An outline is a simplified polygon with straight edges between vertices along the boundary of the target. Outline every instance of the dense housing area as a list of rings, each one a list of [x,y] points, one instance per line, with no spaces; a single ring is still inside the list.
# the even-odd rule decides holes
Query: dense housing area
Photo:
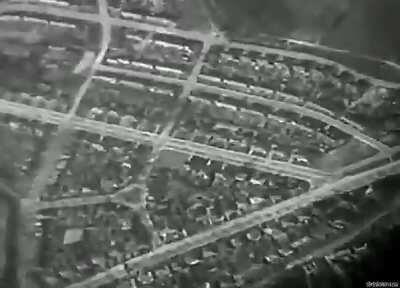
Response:
[[[213,288],[266,287],[294,267],[302,267],[306,276],[319,270],[313,260],[331,253],[381,218],[390,215],[398,203],[398,193],[388,193],[376,180],[399,173],[400,128],[400,84],[366,75],[313,53],[297,52],[293,50],[234,41],[209,23],[210,29],[185,29],[187,1],[169,0],[100,0],[30,1],[15,0],[0,3],[0,138],[11,136],[18,140],[20,155],[11,160],[16,180],[9,186],[20,192],[25,230],[20,246],[33,253],[20,253],[20,274],[30,278],[24,287],[101,288]],[[366,249],[358,247],[348,252],[355,257]]]

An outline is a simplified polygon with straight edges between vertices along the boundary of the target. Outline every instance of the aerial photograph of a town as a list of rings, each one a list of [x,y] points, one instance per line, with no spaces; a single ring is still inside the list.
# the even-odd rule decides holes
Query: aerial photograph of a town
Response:
[[[0,288],[273,288],[400,287],[398,263],[391,264],[400,242],[400,22],[400,0],[382,0],[0,0]]]

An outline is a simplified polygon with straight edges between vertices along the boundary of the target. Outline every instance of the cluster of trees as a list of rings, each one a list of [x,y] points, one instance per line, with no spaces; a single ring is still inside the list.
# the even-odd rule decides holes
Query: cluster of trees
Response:
[[[214,17],[214,21],[224,30],[237,37],[240,33],[241,37],[257,37],[261,34],[268,34],[276,36],[292,38],[303,38],[300,40],[320,41],[324,44],[364,54],[370,54],[400,62],[400,35],[396,29],[400,24],[398,13],[400,6],[400,1],[396,0],[301,0],[284,0],[280,1],[268,0],[206,0],[213,2],[218,9],[211,11]]]
[[[319,31],[323,31],[337,24],[344,16],[348,10],[350,0],[305,0],[301,1],[291,0],[276,1],[270,0],[259,0],[237,1],[233,2],[228,0],[217,0],[215,3],[224,17],[221,17],[223,28],[234,34],[240,30],[245,34],[254,35],[266,33],[278,36],[286,37],[298,29],[302,29]]]

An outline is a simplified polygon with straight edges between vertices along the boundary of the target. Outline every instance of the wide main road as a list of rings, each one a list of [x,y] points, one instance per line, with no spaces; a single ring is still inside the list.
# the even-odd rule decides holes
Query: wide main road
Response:
[[[169,138],[164,148],[179,151],[191,155],[196,155],[216,160],[220,160],[235,165],[253,167],[258,170],[270,173],[274,173],[309,181],[317,180],[323,178],[328,177],[332,174],[323,171],[286,162],[266,159],[228,150],[184,140]],[[79,117],[73,117],[71,120],[73,124],[73,129],[101,135],[108,136],[127,141],[146,143],[151,145],[158,139],[159,135],[117,125],[110,124]],[[7,114],[11,114],[25,119],[36,120],[51,124],[58,125],[64,120],[65,114],[0,99],[0,113]]]
[[[349,135],[351,135],[358,140],[385,153],[390,153],[390,148],[386,145],[371,137],[363,133],[356,128],[350,125],[344,123],[323,113],[294,104],[270,99],[263,98],[258,96],[254,96],[246,93],[233,91],[228,89],[216,87],[212,87],[204,84],[198,84],[198,87],[207,92],[216,93],[225,95],[229,95],[228,97],[239,99],[247,99],[248,101],[275,107],[280,109],[292,111],[300,114],[323,122],[344,132]]]
[[[368,215],[364,222],[352,227],[343,234],[325,243],[303,256],[294,259],[286,265],[284,269],[273,274],[269,275],[265,275],[266,277],[248,287],[251,288],[264,288],[266,287],[279,277],[283,275],[288,269],[292,269],[293,267],[303,265],[308,263],[314,259],[325,257],[329,262],[330,255],[339,249],[355,240],[359,236],[369,231],[378,223],[382,221],[389,216],[395,214],[399,207],[399,202],[398,199],[391,206],[375,215]]]
[[[125,26],[152,32],[164,33],[177,35],[185,38],[199,40],[205,43],[212,43],[216,44],[222,41],[229,47],[234,48],[257,51],[263,53],[273,53],[300,59],[307,59],[331,65],[335,64],[335,62],[308,54],[289,51],[281,49],[271,48],[250,44],[226,41],[225,39],[221,40],[217,37],[212,35],[194,31],[187,31],[178,29],[161,27],[155,25],[126,20],[115,18],[107,18],[108,24]],[[15,11],[26,11],[31,12],[44,13],[61,17],[65,17],[104,24],[104,17],[95,14],[78,12],[68,9],[63,9],[49,6],[29,4],[4,4],[0,6],[0,14]],[[337,128],[353,136],[363,142],[373,147],[386,154],[390,154],[390,148],[369,136],[364,134],[357,129],[338,120],[334,119],[327,115],[310,110],[315,116],[309,115],[316,119],[320,119],[332,126]],[[377,85],[392,87],[390,83],[384,83],[380,80],[369,79],[372,81],[378,81]],[[244,95],[249,98],[255,96],[232,91],[229,95]],[[207,89],[218,89],[219,91],[213,90],[216,92],[222,92],[223,88],[210,87],[210,86],[201,84]],[[146,76],[154,80],[159,77],[150,74]],[[99,65],[99,70],[105,69],[103,65]],[[290,104],[284,106],[289,108]],[[263,101],[266,105],[268,101]],[[292,106],[291,109],[298,108]],[[346,67],[341,68],[346,69]]]
[[[257,103],[262,105],[269,106],[284,110],[296,112],[297,113],[318,120],[343,132],[387,155],[391,154],[390,147],[371,137],[365,134],[354,126],[347,124],[324,113],[296,104],[273,99],[269,99],[259,96],[253,95],[246,93],[200,83],[196,83],[193,88],[198,89],[205,92],[217,94],[227,98],[242,100],[246,100],[252,103]],[[140,72],[126,69],[100,65],[98,71],[115,73],[116,74],[143,78],[144,79],[149,79],[171,84],[183,85],[187,80],[176,79],[158,75],[154,75],[150,73]],[[284,98],[293,98],[292,95],[281,93]]]
[[[128,260],[126,264],[130,270],[135,270],[147,267],[151,267],[180,255],[184,254],[192,250],[214,242],[220,239],[227,238],[240,232],[263,223],[286,215],[300,208],[305,207],[316,201],[341,193],[351,191],[370,184],[382,178],[400,173],[400,160],[366,172],[343,178],[333,183],[328,183],[319,188],[309,192],[282,202],[270,207],[257,211],[245,216],[215,227],[180,241],[165,245],[147,254]],[[123,264],[111,267],[108,271],[100,273],[81,282],[67,286],[67,288],[94,288],[128,276],[127,272]]]
[[[68,207],[72,207],[105,203],[109,202],[126,206],[134,210],[139,210],[139,205],[134,203],[125,202],[119,201],[118,196],[118,191],[116,194],[110,195],[90,196],[71,198],[60,199],[58,200],[46,202],[40,202],[35,205],[35,210],[40,210],[52,208]],[[380,153],[379,153],[371,157],[370,157],[351,165],[347,166],[340,170],[335,172],[336,179],[339,179],[345,176],[359,173],[371,169],[371,163],[377,163],[376,167],[385,164],[382,160],[387,160],[386,164],[389,162],[386,157]],[[400,152],[400,145],[393,148],[394,153]],[[121,192],[122,192],[126,189],[122,189]]]
[[[233,48],[241,49],[249,51],[258,51],[262,53],[268,53],[277,54],[298,59],[310,60],[327,65],[334,65],[342,69],[353,73],[356,77],[366,79],[379,86],[390,88],[400,88],[400,83],[396,83],[368,76],[357,72],[345,66],[332,61],[325,58],[301,52],[289,51],[284,49],[272,48],[259,45],[236,42],[231,42],[227,39],[221,38],[215,35],[198,31],[190,31],[169,27],[162,27],[152,24],[117,18],[111,18],[110,23],[114,26],[132,28],[145,31],[174,35],[192,40],[206,42],[211,36],[215,38],[215,43],[219,43],[228,47]],[[79,12],[66,8],[60,8],[48,5],[25,3],[14,4],[4,3],[0,5],[0,14],[10,12],[33,12],[67,18],[93,22],[97,23],[101,23],[102,19],[98,15],[90,13]]]

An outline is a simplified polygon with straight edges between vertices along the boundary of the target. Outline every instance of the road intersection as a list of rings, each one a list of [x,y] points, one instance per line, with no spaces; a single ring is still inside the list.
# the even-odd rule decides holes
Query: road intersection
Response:
[[[23,4],[11,4],[0,7],[0,13],[23,11],[46,13],[51,15],[101,23],[103,27],[103,36],[111,38],[111,31],[104,32],[106,29],[111,30],[110,25],[129,27],[154,33],[160,33],[177,35],[184,38],[203,42],[204,47],[208,48],[202,52],[208,51],[209,46],[221,43],[227,47],[281,55],[298,59],[312,60],[323,64],[332,65],[339,65],[338,68],[344,70],[349,70],[348,68],[327,59],[308,54],[267,47],[251,44],[227,41],[224,37],[218,37],[211,33],[207,33],[194,31],[189,31],[168,27],[160,27],[156,25],[109,17],[107,10],[107,1],[99,1],[99,14],[85,13],[62,9],[54,7],[46,7],[46,9],[40,9],[41,5]],[[300,113],[314,119],[318,119],[346,133],[388,155],[390,154],[390,148],[386,145],[361,132],[357,128],[315,110],[285,102],[281,102],[223,88],[197,83],[197,78],[200,74],[201,65],[204,61],[197,61],[192,73],[187,80],[174,79],[158,75],[105,66],[99,60],[104,60],[107,49],[110,39],[103,38],[102,48],[91,70],[90,74],[103,71],[129,75],[170,83],[183,85],[183,90],[182,94],[186,94],[196,88],[200,88],[209,92],[220,93],[229,97],[236,98],[240,97],[258,103]],[[380,80],[362,75],[354,71],[350,70],[356,77],[367,78],[376,85],[391,88],[399,88],[400,84]],[[75,111],[91,82],[93,75],[89,75],[77,95],[76,100],[71,111]],[[170,124],[166,126],[170,128],[163,130],[166,132],[171,129]],[[282,96],[292,97],[292,95],[284,95]]]
[[[183,152],[189,155],[196,155],[217,160],[225,161],[234,165],[253,165],[258,169],[265,172],[280,173],[284,175],[301,179],[308,180],[318,178],[330,177],[330,173],[311,168],[290,163],[267,159],[242,153],[184,140],[168,137],[168,141],[165,144],[164,149],[170,149]],[[147,144],[151,144],[158,139],[159,135],[134,129],[92,120],[75,116],[70,120],[75,131],[84,131],[112,137],[126,141],[138,142]],[[26,119],[36,120],[58,125],[63,121],[64,114],[57,112],[4,100],[0,100],[0,112],[2,113],[15,115]]]
[[[72,124],[71,120],[76,114],[76,112],[82,99],[85,95],[92,83],[93,77],[96,72],[97,68],[102,62],[106,54],[111,38],[111,26],[109,22],[108,7],[106,0],[98,0],[98,6],[102,29],[101,37],[100,50],[92,66],[88,75],[74,96],[74,101],[70,110],[58,127],[58,134],[54,140],[50,143],[48,152],[42,168],[37,176],[34,180],[29,196],[33,200],[39,198],[40,193],[44,188],[53,171],[54,166],[58,159],[58,155],[62,153],[63,148],[70,137],[69,133]]]
[[[102,40],[100,44],[100,50],[88,75],[76,94],[74,103],[69,113],[65,114],[8,101],[0,100],[0,113],[14,115],[19,117],[53,124],[59,127],[59,135],[51,146],[43,168],[35,181],[30,194],[30,201],[22,202],[31,205],[33,201],[37,201],[40,193],[43,189],[50,174],[65,144],[65,139],[70,137],[73,130],[84,131],[113,137],[127,141],[133,141],[154,145],[154,157],[158,157],[159,152],[163,149],[171,149],[216,160],[220,160],[236,165],[250,165],[258,170],[289,176],[309,181],[322,180],[322,185],[306,193],[209,229],[186,239],[159,247],[149,253],[127,261],[127,266],[133,270],[152,266],[176,256],[221,239],[228,237],[272,219],[278,218],[302,207],[309,205],[315,201],[364,186],[389,175],[400,173],[400,161],[395,161],[363,172],[337,179],[327,172],[284,162],[269,160],[223,149],[170,137],[174,121],[160,134],[156,134],[77,117],[75,112],[90,86],[96,72],[107,71],[122,74],[140,75],[144,78],[182,85],[183,91],[180,98],[186,98],[194,88],[208,92],[220,94],[235,99],[244,99],[265,105],[296,112],[324,122],[375,148],[380,152],[375,158],[388,157],[397,151],[370,137],[354,127],[323,113],[295,104],[261,97],[198,83],[197,79],[200,73],[205,53],[211,45],[222,45],[226,47],[281,55],[298,59],[306,59],[329,65],[334,65],[340,69],[350,71],[357,77],[367,79],[376,85],[391,88],[399,88],[400,84],[362,75],[344,66],[323,58],[308,54],[244,43],[230,42],[223,38],[201,32],[183,30],[109,17],[106,0],[98,0],[99,13],[95,14],[78,12],[66,9],[30,4],[0,4],[0,14],[11,12],[37,12],[59,17],[99,23],[102,28]],[[102,65],[110,43],[112,26],[129,27],[153,33],[171,34],[188,39],[203,42],[205,48],[188,79],[184,81],[147,73],[129,71]],[[100,273],[81,282],[70,285],[68,288],[93,288],[127,276],[127,271],[122,263],[105,272]],[[67,199],[41,203],[31,206],[33,214],[37,209],[56,207],[73,207],[82,203],[91,204],[111,202],[118,204],[118,199],[111,196],[91,196],[91,197]],[[139,208],[132,203],[132,209]],[[146,177],[149,170],[145,170]],[[368,163],[373,160],[364,160]]]
[[[236,234],[247,229],[251,228],[273,219],[277,219],[294,211],[300,208],[305,207],[318,200],[324,199],[330,196],[347,192],[370,184],[382,178],[400,173],[400,160],[387,165],[365,172],[356,175],[343,178],[333,183],[327,183],[321,187],[301,195],[284,201],[274,205],[211,228],[207,231],[201,232],[191,237],[165,245],[147,254],[126,261],[126,264],[130,270],[138,270],[142,268],[154,266],[165,261],[216,241]],[[67,286],[67,288],[94,288],[128,276],[124,264],[120,264],[106,271],[95,275],[81,282]]]
[[[386,154],[390,153],[390,148],[386,145],[375,139],[367,135],[355,127],[336,119],[329,115],[301,105],[278,100],[265,98],[260,96],[252,95],[248,93],[240,92],[224,88],[200,83],[197,82],[193,87],[202,91],[221,95],[227,98],[242,100],[246,100],[251,103],[256,103],[284,110],[295,112],[301,115],[316,119],[338,129],[346,134],[351,135],[358,140]],[[184,84],[186,80],[176,79],[154,74],[107,66],[101,65],[99,67],[99,71],[110,72],[117,74],[138,77],[155,80],[165,83],[174,84]],[[293,98],[293,96],[283,93],[279,93],[286,98]]]
[[[215,42],[230,48],[235,48],[240,49],[257,51],[263,53],[271,53],[293,58],[314,61],[321,64],[330,65],[334,65],[340,69],[348,71],[357,77],[369,80],[376,85],[391,88],[400,88],[400,83],[391,82],[362,74],[350,68],[325,58],[305,53],[285,50],[285,49],[272,48],[248,43],[230,42],[223,37],[217,36],[209,33],[197,31],[190,31],[179,29],[172,27],[163,27],[152,24],[134,21],[130,19],[110,18],[111,26],[132,28],[149,32],[156,33],[174,35],[191,40],[204,42],[211,37],[216,37]],[[101,23],[102,19],[98,14],[79,12],[72,10],[54,7],[28,3],[25,4],[17,3],[10,4],[4,3],[0,5],[0,14],[11,12],[35,12],[43,14],[53,15],[59,17],[88,21],[96,23]]]
[[[41,168],[33,181],[31,190],[29,192],[23,203],[29,205],[24,205],[23,214],[27,223],[35,221],[33,216],[36,211],[34,207],[40,200],[40,195],[45,188],[48,182],[55,170],[54,168],[66,144],[72,139],[71,132],[73,124],[71,120],[75,115],[81,101],[90,87],[98,65],[100,65],[107,52],[111,39],[111,26],[109,20],[107,0],[97,0],[98,8],[98,15],[100,19],[101,28],[101,35],[100,50],[92,66],[91,67],[88,75],[74,96],[74,101],[70,110],[59,124],[57,134],[54,139],[51,140]],[[20,271],[21,275],[25,275],[29,268],[22,264]],[[30,285],[26,281],[27,277],[22,276],[22,287],[27,287]],[[31,245],[33,243],[23,243],[24,246]],[[28,237],[25,242],[30,241]],[[33,223],[29,226],[33,227]]]

